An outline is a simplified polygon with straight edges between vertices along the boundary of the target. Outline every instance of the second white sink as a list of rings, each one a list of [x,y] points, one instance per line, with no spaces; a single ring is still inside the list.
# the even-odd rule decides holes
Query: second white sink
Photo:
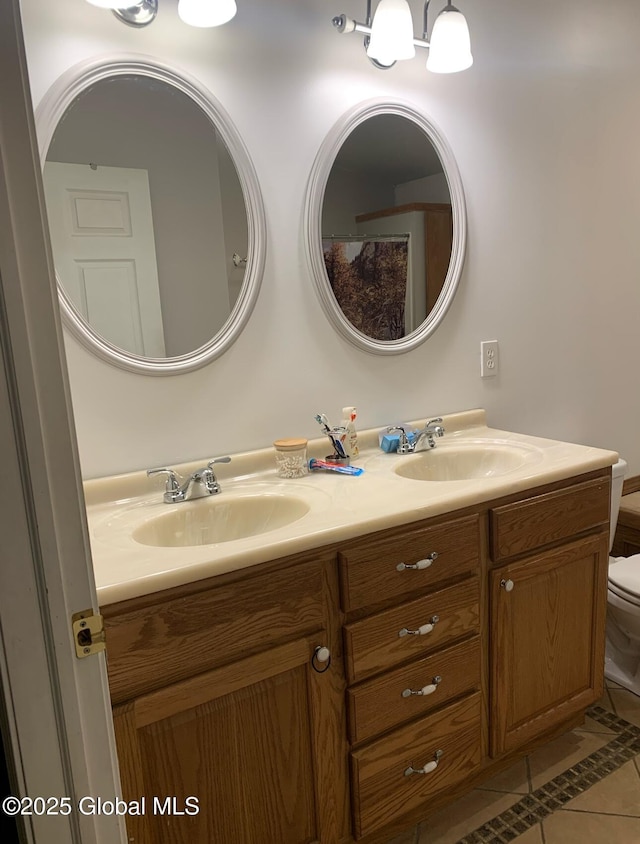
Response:
[[[527,463],[534,463],[541,459],[541,454],[535,449],[504,442],[498,443],[483,443],[476,442],[445,445],[410,456],[404,457],[395,468],[395,473],[402,477],[414,480],[431,481],[458,481],[490,478],[504,475],[519,469]]]

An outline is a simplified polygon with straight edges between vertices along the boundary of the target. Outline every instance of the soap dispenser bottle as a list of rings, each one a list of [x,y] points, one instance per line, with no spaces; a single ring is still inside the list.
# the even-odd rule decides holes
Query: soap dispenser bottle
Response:
[[[342,409],[342,419],[341,426],[346,430],[345,445],[346,450],[349,457],[354,458],[359,455],[358,440],[357,434],[354,423],[357,415],[355,406],[347,406]]]

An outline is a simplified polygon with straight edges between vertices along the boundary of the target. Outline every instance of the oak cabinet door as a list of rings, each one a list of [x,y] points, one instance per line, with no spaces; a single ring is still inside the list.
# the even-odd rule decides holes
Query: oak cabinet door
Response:
[[[603,684],[608,554],[607,533],[602,533],[575,541],[541,554],[493,570],[490,574],[491,709],[492,723],[491,751],[494,756],[516,749],[584,709],[601,696]]]
[[[305,637],[238,662],[189,679],[115,707],[114,715],[124,797],[130,802],[145,796],[145,815],[126,817],[130,841],[136,844],[199,844],[206,841],[228,844],[303,844],[315,841],[338,841],[342,837],[340,808],[333,799],[334,789],[346,790],[332,736],[339,734],[334,721],[342,700],[331,669],[321,675],[312,668],[311,659],[319,637]],[[175,798],[175,808],[185,814],[172,814],[174,805],[165,798]]]

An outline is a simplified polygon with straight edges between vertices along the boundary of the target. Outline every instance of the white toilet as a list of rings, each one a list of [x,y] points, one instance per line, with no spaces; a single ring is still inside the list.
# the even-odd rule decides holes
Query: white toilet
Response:
[[[640,695],[640,554],[629,557],[609,557],[607,626],[606,635],[605,677]],[[611,506],[611,551],[620,506],[624,476],[627,466],[626,461],[620,460],[613,467]]]

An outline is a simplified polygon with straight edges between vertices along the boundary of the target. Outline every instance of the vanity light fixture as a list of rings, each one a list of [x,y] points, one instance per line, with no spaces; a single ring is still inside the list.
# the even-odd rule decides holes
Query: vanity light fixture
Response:
[[[182,21],[194,27],[213,27],[221,25],[232,19],[237,11],[236,0],[179,0],[178,7],[178,14]],[[151,23],[156,17],[158,8],[158,0],[141,0],[126,6],[127,0],[86,0],[91,4],[97,7],[111,9],[116,17],[124,23],[136,27],[144,27]]]
[[[430,42],[427,38],[427,19],[430,0],[425,0],[423,14],[423,33],[421,38],[413,37],[413,25],[408,0],[380,0],[373,18],[371,12],[371,0],[367,0],[365,22],[361,23],[342,14],[332,18],[333,25],[340,33],[359,32],[365,35],[364,43],[367,55],[374,66],[380,69],[390,69],[396,61],[411,58],[415,55],[415,46],[430,50],[426,65],[428,70],[438,73],[453,73],[469,68],[473,62],[470,45],[469,28],[463,15],[449,0],[434,22]]]
[[[236,0],[179,0],[178,7],[178,14],[182,21],[194,27],[214,27],[226,23],[234,17],[237,11]]]

